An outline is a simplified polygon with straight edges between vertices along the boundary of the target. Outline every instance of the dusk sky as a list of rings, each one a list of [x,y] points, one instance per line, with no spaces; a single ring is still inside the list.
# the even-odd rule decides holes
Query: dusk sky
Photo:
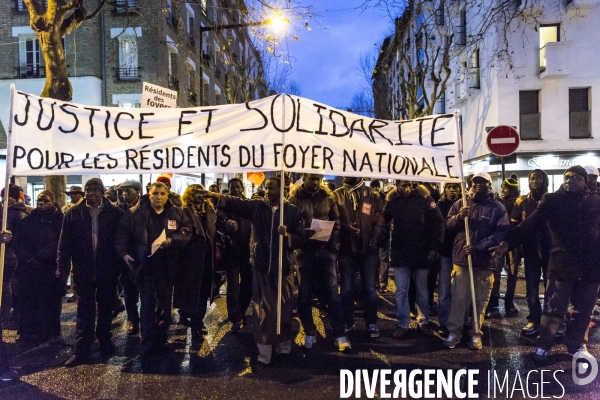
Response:
[[[295,34],[300,40],[288,40],[288,46],[292,68],[290,79],[297,82],[301,88],[301,96],[339,108],[344,108],[350,105],[353,96],[364,80],[360,70],[360,55],[365,52],[374,53],[375,44],[380,44],[386,36],[390,34],[393,26],[389,16],[383,10],[370,8],[366,10],[357,9],[364,0],[311,0],[317,15],[316,21],[310,21],[311,31],[304,28]]]

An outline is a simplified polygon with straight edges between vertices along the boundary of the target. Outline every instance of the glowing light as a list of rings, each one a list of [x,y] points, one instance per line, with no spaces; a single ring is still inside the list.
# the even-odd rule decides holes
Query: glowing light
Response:
[[[272,29],[274,33],[279,33],[283,32],[288,24],[289,24],[290,20],[279,13],[277,13],[271,17],[267,20]]]

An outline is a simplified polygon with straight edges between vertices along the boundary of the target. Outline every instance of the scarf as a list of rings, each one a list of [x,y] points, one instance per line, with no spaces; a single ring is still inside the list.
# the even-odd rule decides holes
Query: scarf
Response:
[[[365,187],[365,183],[363,179],[361,179],[359,183],[351,188],[349,185],[346,185],[348,189],[346,195],[347,199],[351,201],[353,206],[353,210],[357,210],[359,201],[360,195],[359,191],[363,188]]]

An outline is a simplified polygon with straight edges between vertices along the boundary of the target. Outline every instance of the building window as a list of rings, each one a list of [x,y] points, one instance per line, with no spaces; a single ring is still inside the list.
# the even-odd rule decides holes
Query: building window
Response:
[[[440,26],[446,25],[445,24],[445,13],[444,0],[441,0],[437,9],[436,10],[436,24]]]
[[[480,53],[479,49],[475,49],[472,54],[471,59],[471,67],[469,73],[469,89],[480,89]]]
[[[540,72],[544,72],[546,68],[546,45],[549,43],[556,42],[560,41],[560,24],[547,24],[543,25],[540,25],[539,31],[540,35]]]
[[[519,98],[520,122],[520,136],[522,140],[536,140],[541,139],[540,121],[541,117],[539,105],[539,100],[540,92],[536,90],[537,91],[519,91]]]
[[[122,35],[118,37],[119,45],[119,58],[118,79],[123,80],[138,80],[138,60],[137,37],[134,35]]]
[[[589,106],[590,90],[589,88],[579,88],[575,89],[569,89],[569,137],[574,139],[581,138],[591,138],[591,111]]]
[[[28,78],[36,78],[45,77],[45,69],[43,65],[40,65],[42,60],[39,43],[35,34],[31,35],[19,35],[19,65],[16,69],[16,77],[21,79]]]
[[[459,26],[456,27],[456,31],[455,35],[457,38],[456,44],[462,46],[466,45],[467,41],[467,37],[466,16],[466,12],[467,11],[464,10],[460,11],[460,15]]]

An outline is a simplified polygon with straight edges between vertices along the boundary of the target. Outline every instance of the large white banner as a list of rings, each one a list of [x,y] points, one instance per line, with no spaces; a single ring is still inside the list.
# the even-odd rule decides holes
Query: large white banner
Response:
[[[281,170],[347,176],[358,176],[426,181],[462,181],[462,164],[459,152],[458,117],[452,114],[431,116],[409,121],[392,121],[373,119],[343,111],[297,96],[277,95],[248,103],[205,107],[161,109],[133,109],[80,105],[14,91],[7,155],[8,174],[13,175],[56,175],[124,173],[184,173],[266,171]]]

